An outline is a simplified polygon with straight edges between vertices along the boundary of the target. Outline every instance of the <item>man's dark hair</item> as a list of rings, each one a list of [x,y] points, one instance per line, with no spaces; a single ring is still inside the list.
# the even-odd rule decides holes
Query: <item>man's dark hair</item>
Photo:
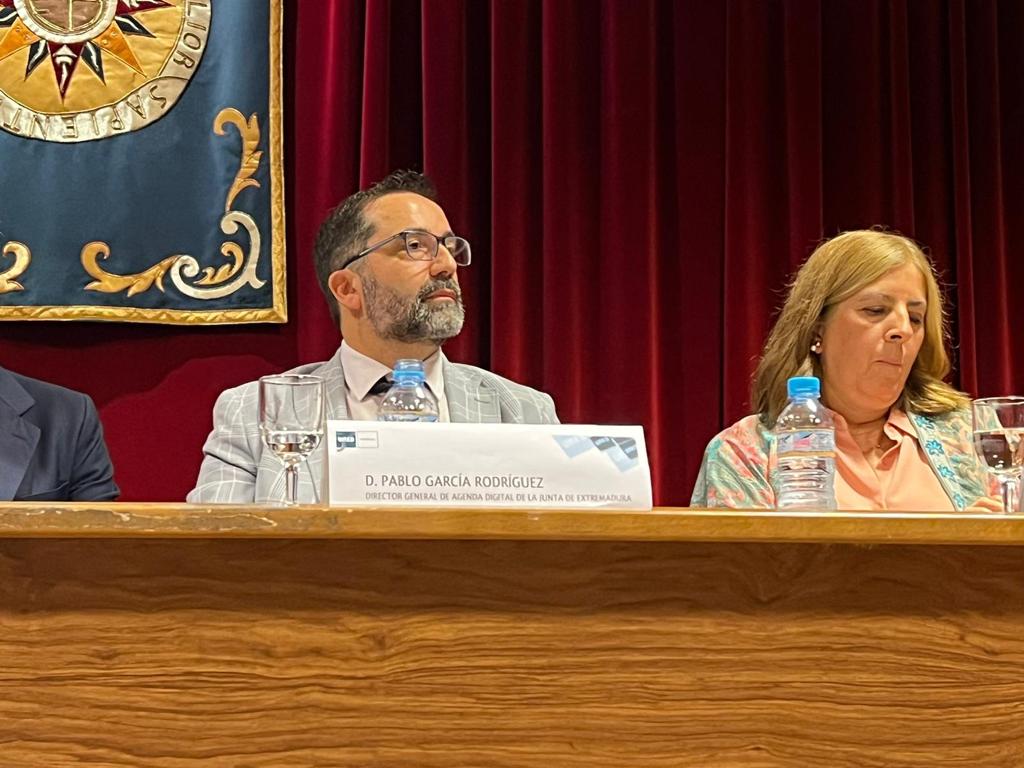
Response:
[[[342,267],[346,260],[367,246],[373,227],[365,218],[364,211],[369,203],[386,195],[399,192],[411,192],[437,202],[436,187],[426,175],[410,170],[396,170],[368,188],[357,192],[344,200],[331,211],[320,227],[315,242],[313,254],[318,281],[328,303],[332,318],[337,322],[339,318],[337,302],[328,285],[330,275]]]

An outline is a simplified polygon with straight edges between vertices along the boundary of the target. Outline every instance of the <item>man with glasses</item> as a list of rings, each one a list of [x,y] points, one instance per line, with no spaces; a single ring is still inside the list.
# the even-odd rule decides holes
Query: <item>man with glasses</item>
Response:
[[[465,314],[456,270],[471,263],[471,244],[453,233],[429,178],[411,171],[397,171],[365,190],[353,194],[332,211],[320,227],[313,253],[317,275],[343,340],[337,353],[328,361],[301,366],[292,372],[316,375],[325,380],[327,418],[374,420],[396,360],[414,358],[423,360],[427,384],[438,401],[440,421],[510,423],[558,423],[551,397],[476,367],[448,362],[440,346],[461,331]],[[221,394],[214,411],[214,427],[204,447],[204,459],[196,487],[187,497],[190,502],[261,502],[281,497],[282,463],[262,447],[257,425],[257,382],[252,382]],[[319,474],[305,469],[299,483],[299,501],[312,502],[319,499]]]

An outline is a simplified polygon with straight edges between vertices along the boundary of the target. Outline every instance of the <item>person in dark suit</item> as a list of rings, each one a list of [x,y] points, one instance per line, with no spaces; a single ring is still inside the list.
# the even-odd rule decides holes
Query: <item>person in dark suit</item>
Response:
[[[87,395],[11,372],[0,367],[0,501],[99,501],[116,499],[120,492],[113,479],[113,470],[95,405]]]

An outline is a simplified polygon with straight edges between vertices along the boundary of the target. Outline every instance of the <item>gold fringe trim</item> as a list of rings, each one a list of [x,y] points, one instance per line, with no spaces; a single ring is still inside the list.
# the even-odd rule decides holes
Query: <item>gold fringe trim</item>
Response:
[[[270,19],[270,59],[269,130],[271,197],[271,245],[272,287],[273,293],[272,306],[281,323],[287,322],[286,227],[283,160],[283,101],[282,97],[283,67],[282,42],[283,34],[283,0],[271,0]]]
[[[2,308],[3,314],[0,320],[50,320],[61,321],[84,320],[133,322],[177,325],[242,324],[252,323],[281,322],[274,308],[218,310],[187,310],[89,306],[14,306]]]

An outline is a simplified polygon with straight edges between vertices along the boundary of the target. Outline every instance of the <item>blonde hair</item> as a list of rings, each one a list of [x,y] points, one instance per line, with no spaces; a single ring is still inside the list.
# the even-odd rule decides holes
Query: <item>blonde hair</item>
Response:
[[[969,397],[942,381],[951,368],[945,347],[946,323],[941,294],[932,265],[919,246],[910,239],[894,233],[875,230],[860,230],[843,233],[820,244],[797,272],[782,310],[770,334],[755,374],[751,401],[765,425],[772,425],[787,402],[786,383],[791,376],[812,375],[823,377],[818,355],[810,355],[810,346],[819,334],[821,324],[835,306],[898,267],[912,263],[925,277],[927,306],[924,321],[924,339],[897,404],[905,410],[931,414],[945,413],[969,405]]]

